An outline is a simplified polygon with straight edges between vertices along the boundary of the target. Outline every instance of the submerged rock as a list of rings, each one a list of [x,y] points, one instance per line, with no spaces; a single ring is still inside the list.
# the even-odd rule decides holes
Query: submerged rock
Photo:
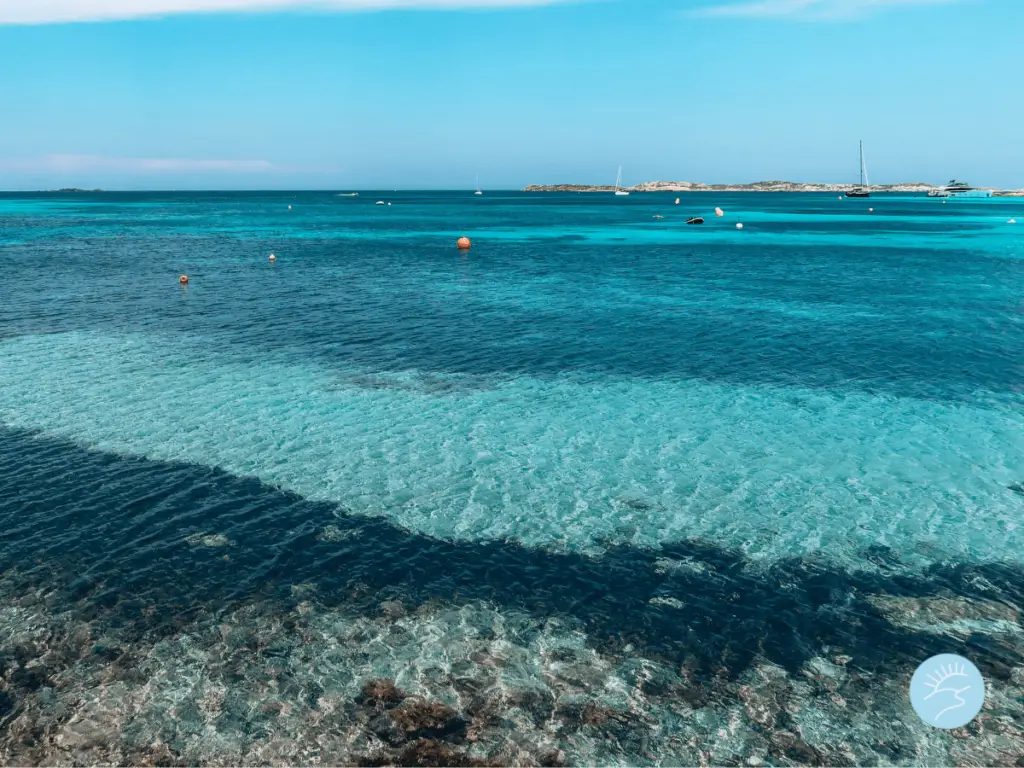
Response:
[[[462,740],[469,723],[452,708],[440,702],[429,702],[416,697],[408,699],[389,713],[392,720],[405,734],[407,738],[427,738],[431,739],[446,738],[450,740]]]
[[[664,507],[656,503],[633,497],[619,497],[615,501],[633,510],[642,511],[665,511]]]
[[[677,573],[685,575],[698,575],[705,574],[708,570],[708,566],[692,558],[686,557],[675,558],[661,557],[655,561],[655,572],[662,575],[666,574]]]
[[[686,607],[684,603],[676,598],[659,596],[650,599],[648,603],[652,605],[661,605],[677,609],[683,609]]]
[[[566,754],[561,749],[555,749],[538,756],[538,764],[544,768],[560,768],[566,764],[567,760]]]
[[[380,605],[382,613],[392,618],[400,618],[406,616],[406,611],[404,606],[401,601],[388,600],[390,601],[383,601]]]
[[[826,744],[813,745],[804,739],[800,734],[787,731],[778,731],[770,735],[768,752],[770,756],[786,763],[804,766],[835,766],[852,768],[858,764],[856,757],[845,749]]]
[[[919,631],[942,632],[956,631],[965,632],[980,631],[1003,632],[1020,632],[1019,613],[1015,607],[1001,602],[979,599],[933,597],[923,598],[881,595],[875,595],[868,598],[869,602],[894,624]]]
[[[835,691],[848,677],[847,671],[840,666],[820,657],[816,657],[808,661],[804,669],[804,674],[808,677],[823,684],[830,690]]]
[[[396,765],[407,766],[432,766],[450,768],[471,768],[477,766],[492,766],[500,764],[488,760],[474,757],[465,752],[439,741],[427,739],[420,739],[407,745],[398,756]]]
[[[316,585],[311,583],[302,583],[300,584],[292,584],[290,589],[292,598],[301,600],[314,594],[317,590]]]
[[[210,548],[218,548],[231,545],[232,541],[224,534],[194,534],[185,540],[192,546],[200,546]]]
[[[382,714],[373,718],[367,725],[368,730],[390,746],[399,746],[408,740],[408,735],[393,719],[386,714]]]
[[[774,729],[785,719],[786,706],[792,694],[792,689],[786,671],[780,667],[770,664],[761,664],[745,677],[744,682],[739,688],[737,694],[742,703],[746,716],[763,729]]]
[[[618,711],[597,701],[588,699],[586,700],[577,700],[565,703],[559,708],[557,714],[568,726],[578,728],[586,726],[593,726],[600,727],[629,724],[632,718],[629,714]]]
[[[322,532],[316,536],[318,541],[334,543],[342,541],[359,536],[361,532],[357,529],[343,529],[336,525],[331,524],[326,526]]]
[[[120,737],[120,729],[115,712],[97,707],[93,707],[85,711],[84,716],[77,716],[67,723],[58,733],[56,737],[57,744],[65,748],[75,749],[98,748],[108,747],[118,741]]]
[[[361,704],[370,706],[377,705],[396,705],[408,697],[407,693],[396,685],[394,680],[384,678],[368,680],[362,687],[360,694],[356,700]]]

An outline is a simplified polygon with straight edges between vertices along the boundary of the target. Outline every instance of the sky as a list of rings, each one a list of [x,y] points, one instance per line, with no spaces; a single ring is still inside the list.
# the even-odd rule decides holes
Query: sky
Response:
[[[512,189],[535,183],[613,183],[621,164],[624,185],[659,179],[738,183],[767,179],[854,182],[859,176],[858,141],[863,140],[872,183],[923,181],[940,184],[954,177],[981,186],[1024,188],[1024,0],[0,0],[0,190],[45,189],[69,186],[112,189],[318,189],[469,188]]]

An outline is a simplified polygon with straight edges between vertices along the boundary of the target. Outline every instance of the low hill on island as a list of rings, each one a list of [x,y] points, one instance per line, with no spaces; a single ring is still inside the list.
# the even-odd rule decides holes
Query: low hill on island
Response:
[[[634,193],[656,192],[814,192],[842,193],[858,185],[850,184],[815,183],[770,180],[743,184],[707,184],[699,182],[677,181],[649,181],[630,187],[621,187],[623,191]],[[532,185],[525,187],[522,192],[613,192],[615,187],[606,185],[557,184],[553,185]],[[925,193],[941,188],[921,181],[910,183],[871,185],[872,193]],[[1024,197],[1024,190],[1002,190],[991,188],[996,197]]]
[[[622,189],[629,192],[697,192],[706,191],[731,192],[842,192],[856,185],[848,184],[810,183],[772,180],[755,182],[747,184],[707,184],[698,182],[678,181],[650,181]],[[615,190],[614,186],[597,185],[560,184],[558,185],[532,185],[525,187],[523,191],[532,192],[611,192]],[[872,191],[881,192],[926,192],[936,189],[935,185],[917,182],[888,185],[872,185]]]

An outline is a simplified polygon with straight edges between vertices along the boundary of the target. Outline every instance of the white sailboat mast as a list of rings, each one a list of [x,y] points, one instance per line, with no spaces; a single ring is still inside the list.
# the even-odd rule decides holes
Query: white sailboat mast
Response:
[[[863,141],[860,141],[860,151],[861,173],[861,187],[867,188],[869,184],[868,176],[864,154],[863,145]]]

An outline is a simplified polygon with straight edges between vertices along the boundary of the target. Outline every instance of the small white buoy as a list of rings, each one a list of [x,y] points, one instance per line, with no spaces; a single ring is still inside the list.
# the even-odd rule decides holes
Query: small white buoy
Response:
[[[843,200],[843,196],[839,196],[838,200],[839,198],[839,200]]]
[[[680,198],[676,198],[674,203],[675,205],[679,205],[680,203]]]
[[[390,206],[393,204],[390,202],[388,202],[387,205]]]
[[[1016,220],[1012,218],[1006,223],[1011,224],[1016,224]]]
[[[276,257],[275,254],[271,253],[268,258],[270,262],[274,262],[276,261]]]
[[[291,209],[292,211],[292,207],[290,204],[288,207],[289,212]]]
[[[874,212],[874,208],[869,208],[869,212]]]
[[[717,217],[721,217],[724,216],[724,212],[720,207],[716,207],[715,209],[715,213]]]
[[[744,227],[743,223],[737,223],[736,226],[737,229],[743,229]]]

